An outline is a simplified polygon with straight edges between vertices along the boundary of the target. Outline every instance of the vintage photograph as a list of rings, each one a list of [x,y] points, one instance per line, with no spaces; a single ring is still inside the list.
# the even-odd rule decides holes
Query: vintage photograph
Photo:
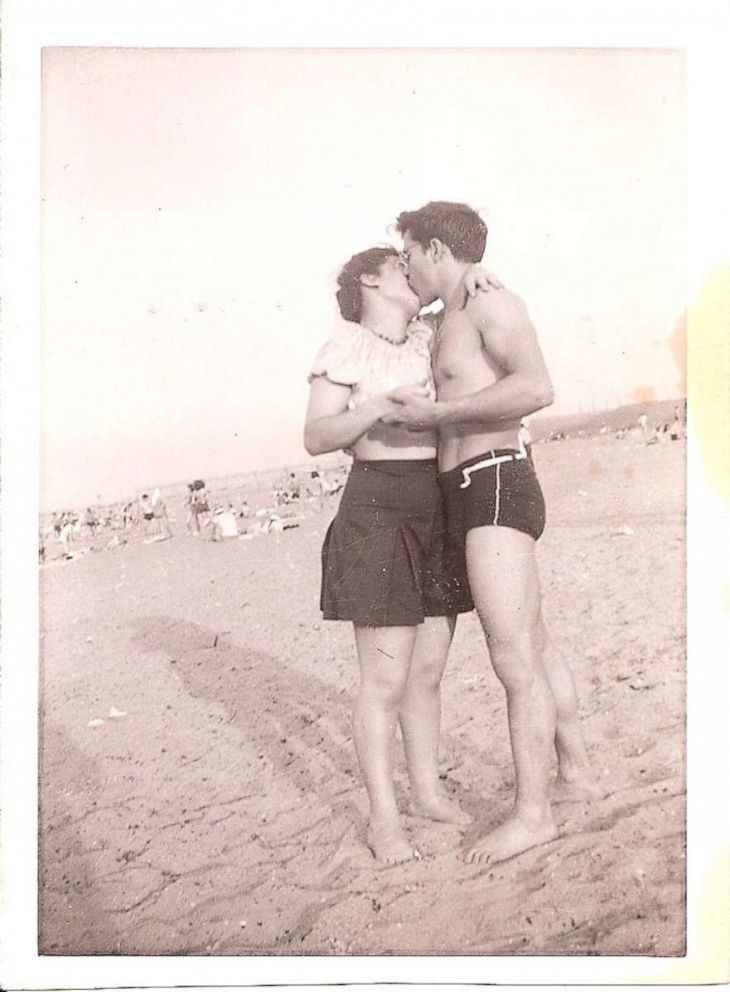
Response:
[[[38,953],[47,956],[682,956],[686,953],[686,553],[687,77],[685,52],[669,48],[134,48],[49,46],[41,65],[41,404]]]

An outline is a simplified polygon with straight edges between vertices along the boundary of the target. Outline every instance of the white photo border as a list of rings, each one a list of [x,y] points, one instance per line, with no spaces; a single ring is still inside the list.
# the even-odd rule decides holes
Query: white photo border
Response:
[[[39,478],[39,388],[40,86],[41,48],[48,46],[224,48],[252,47],[563,48],[674,48],[687,50],[690,93],[690,190],[689,299],[699,296],[711,272],[728,273],[728,153],[720,137],[730,73],[727,63],[728,7],[720,2],[623,2],[607,4],[519,0],[510,4],[468,0],[444,13],[415,3],[396,5],[374,0],[357,7],[329,2],[249,4],[236,0],[209,0],[182,5],[159,0],[116,2],[105,0],[6,0],[3,10],[2,153],[3,164],[2,547],[2,957],[0,980],[4,988],[55,988],[280,985],[387,982],[409,984],[684,984],[726,981],[728,833],[727,764],[727,666],[728,620],[727,565],[717,543],[728,538],[728,505],[707,480],[707,449],[693,433],[695,404],[705,402],[703,381],[693,381],[693,349],[703,346],[703,328],[690,319],[688,495],[689,748],[688,955],[684,958],[555,957],[543,958],[431,957],[313,958],[39,957],[37,953],[38,581],[36,550]],[[717,409],[718,449],[727,448],[727,409]],[[717,376],[728,376],[726,353],[717,367]]]

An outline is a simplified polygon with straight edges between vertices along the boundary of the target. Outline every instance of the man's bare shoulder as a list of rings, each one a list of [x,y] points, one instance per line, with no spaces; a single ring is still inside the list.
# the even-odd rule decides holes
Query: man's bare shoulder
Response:
[[[480,291],[468,302],[465,311],[468,317],[478,326],[512,326],[525,320],[527,316],[526,308],[522,298],[508,289],[502,288],[486,292]]]

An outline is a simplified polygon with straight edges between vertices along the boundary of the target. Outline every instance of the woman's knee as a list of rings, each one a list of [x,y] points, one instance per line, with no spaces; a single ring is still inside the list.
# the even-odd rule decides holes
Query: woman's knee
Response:
[[[439,658],[420,662],[411,666],[406,686],[406,693],[434,693],[439,690],[443,674],[443,659]]]
[[[385,706],[397,706],[402,701],[406,688],[407,680],[401,673],[380,673],[376,675],[372,674],[362,678],[359,694],[361,700]]]

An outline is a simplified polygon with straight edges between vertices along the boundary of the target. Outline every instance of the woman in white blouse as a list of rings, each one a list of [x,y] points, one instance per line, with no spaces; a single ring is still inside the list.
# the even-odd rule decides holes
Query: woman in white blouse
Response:
[[[461,824],[468,818],[445,793],[439,779],[438,748],[441,706],[440,685],[458,613],[473,609],[467,584],[455,574],[445,531],[437,474],[435,432],[414,432],[396,424],[383,424],[381,418],[398,408],[391,395],[414,389],[424,395],[435,394],[431,363],[432,328],[416,318],[420,305],[407,280],[404,263],[393,248],[373,248],[352,257],[339,273],[337,299],[344,319],[318,353],[310,375],[311,389],[304,434],[306,448],[312,456],[344,448],[354,459],[337,515],[327,531],[323,549],[321,605],[324,618],[352,621],[360,667],[360,685],[354,708],[354,741],[370,804],[367,841],[376,859],[390,865],[418,855],[403,828],[396,804],[391,757],[396,725],[400,723],[416,815]],[[478,268],[471,283],[489,289],[489,280]]]

